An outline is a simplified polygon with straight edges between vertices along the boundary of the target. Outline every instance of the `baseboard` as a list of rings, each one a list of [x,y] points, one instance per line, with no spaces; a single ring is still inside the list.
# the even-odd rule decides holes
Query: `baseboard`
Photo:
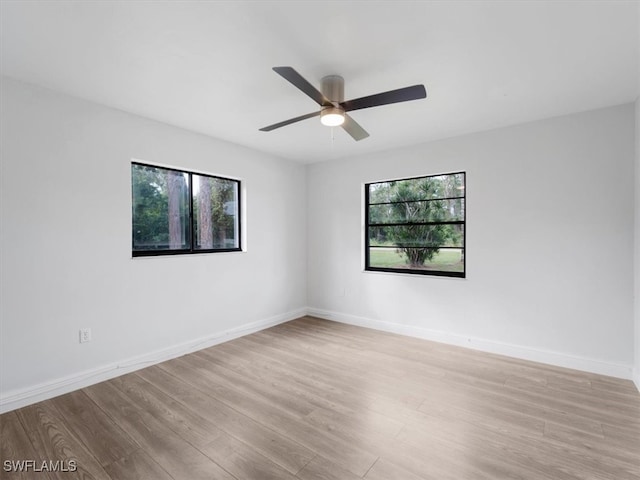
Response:
[[[246,324],[202,338],[183,343],[108,365],[84,371],[26,388],[9,392],[0,398],[0,414],[101,382],[113,378],[168,360],[252,333],[298,318],[307,314],[307,308],[302,308],[290,312]]]
[[[637,390],[640,392],[640,369],[635,367],[633,377],[633,381],[635,385]]]
[[[468,337],[446,332],[428,329],[420,327],[404,325],[310,307],[307,311],[309,315],[342,323],[374,329],[438,342],[521,359],[567,368],[619,378],[632,380],[633,376],[633,370],[631,366],[549,351],[477,338]],[[640,382],[636,373],[634,380],[640,391]]]

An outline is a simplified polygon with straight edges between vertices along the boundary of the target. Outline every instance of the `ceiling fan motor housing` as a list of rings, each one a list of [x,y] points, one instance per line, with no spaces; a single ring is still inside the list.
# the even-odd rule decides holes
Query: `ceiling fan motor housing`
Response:
[[[340,103],[344,101],[344,81],[343,77],[336,75],[330,75],[322,78],[321,81],[321,90],[323,95],[328,99],[336,106]]]

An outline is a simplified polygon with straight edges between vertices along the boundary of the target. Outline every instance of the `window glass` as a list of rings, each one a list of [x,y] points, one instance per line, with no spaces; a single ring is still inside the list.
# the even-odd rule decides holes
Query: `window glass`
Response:
[[[240,250],[240,217],[239,203],[240,181],[148,165],[132,163],[132,250],[134,256]]]
[[[465,186],[465,172],[373,183],[365,185],[366,209],[365,268],[369,270],[392,271],[430,275],[465,276]]]
[[[223,249],[238,248],[239,244],[238,227],[238,202],[238,182],[220,178],[204,176],[193,174],[193,198],[195,245],[195,249]]]

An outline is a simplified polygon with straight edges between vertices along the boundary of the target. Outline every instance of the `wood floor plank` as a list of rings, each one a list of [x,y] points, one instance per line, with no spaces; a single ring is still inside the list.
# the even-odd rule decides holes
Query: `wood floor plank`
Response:
[[[352,386],[364,392],[368,392],[373,398],[380,396],[395,399],[400,399],[404,404],[414,407],[418,407],[424,399],[425,388],[416,383],[408,383],[388,375],[382,375],[378,374],[375,367],[362,360],[341,356],[336,357],[336,353],[321,352],[317,347],[309,348],[300,345],[301,341],[292,342],[290,338],[284,339],[280,336],[263,331],[251,337],[250,341],[277,346],[284,354],[288,356],[295,362],[301,362],[307,364],[309,369],[314,369],[326,375],[336,377],[348,382]]]
[[[616,439],[620,441],[627,442],[631,445],[640,445],[640,430],[634,425],[611,425],[603,422],[602,428],[606,439]]]
[[[235,389],[233,384],[228,382],[223,378],[210,371],[196,358],[182,358],[163,363],[161,367],[176,376],[185,380],[204,393],[214,397],[271,429],[277,431],[317,453],[334,460],[358,475],[364,474],[375,461],[376,456],[327,433],[312,427],[305,423],[295,414],[287,411],[259,396],[248,396],[245,392]]]
[[[490,480],[480,471],[475,471],[473,465],[483,460],[473,456],[463,461],[458,460],[463,458],[460,448],[445,442],[441,439],[447,439],[446,435],[436,434],[431,436],[419,446],[399,441],[389,442],[376,463],[382,460],[389,461],[401,469],[426,480],[458,480],[464,478],[472,478],[476,480]],[[372,469],[376,468],[374,463]]]
[[[613,448],[617,448],[623,452],[629,452],[632,458],[633,458],[640,453],[640,448],[637,447],[640,445],[640,429],[632,425],[627,426],[602,424],[602,428],[604,433],[604,438],[607,445]]]
[[[608,392],[614,392],[626,396],[631,401],[638,402],[638,391],[631,380],[614,379],[601,376],[591,379],[591,385],[594,390]]]
[[[174,480],[168,473],[143,450],[139,449],[104,468],[114,480]],[[175,480],[179,480],[180,477],[176,477]]]
[[[526,427],[527,417],[532,421],[531,428],[541,430],[540,422],[550,421],[580,429],[588,433],[602,435],[602,425],[600,421],[572,410],[561,404],[549,405],[544,402],[538,402],[536,397],[523,390],[515,390],[505,387],[494,387],[490,385],[477,383],[473,385],[448,380],[438,385],[434,385],[434,389],[418,409],[422,411],[449,411],[457,405],[468,406],[467,410],[475,410],[494,411],[497,406],[500,410],[500,418],[511,414],[521,418]]]
[[[61,414],[69,427],[83,444],[104,467],[122,458],[139,449],[138,445],[103,412],[97,406],[83,391],[76,391],[52,399],[53,404]]]
[[[395,438],[405,425],[405,423],[400,421],[395,420],[388,416],[368,409],[364,409],[353,414],[346,414],[322,408],[318,408],[304,418],[315,423],[340,425],[353,431],[365,436],[379,436],[384,441]]]
[[[394,379],[411,371],[413,379],[417,374],[426,379],[436,379],[445,376],[462,375],[470,381],[481,379],[499,384],[505,380],[506,374],[502,372],[493,365],[488,365],[481,361],[456,361],[456,355],[465,355],[468,350],[458,347],[449,347],[445,349],[435,343],[422,340],[418,348],[411,348],[411,340],[401,336],[384,332],[375,332],[385,339],[381,342],[368,342],[364,348],[351,348],[348,353],[357,358],[357,364],[367,366],[375,366],[377,372]],[[317,345],[322,353],[337,347],[325,340],[312,341],[322,338],[318,328],[301,328],[297,326],[296,331],[299,339],[303,340],[310,345]],[[278,327],[286,328],[298,322],[291,322]],[[331,325],[329,332],[343,327]],[[338,346],[344,351],[344,346]]]
[[[187,478],[191,480],[238,480],[187,442],[178,436],[170,429],[145,412],[142,408],[136,405],[110,382],[104,382],[84,389],[86,393],[126,432],[165,470],[175,478]]]
[[[565,411],[570,412],[574,415],[601,423],[608,423],[614,425],[633,425],[640,428],[640,409],[636,407],[635,403],[627,403],[624,408],[605,399],[595,400],[593,393],[583,394],[575,392],[563,392],[543,387],[528,386],[524,387],[519,385],[509,389],[514,397],[522,399],[527,402],[558,411]]]
[[[259,339],[258,340],[254,335],[237,339],[233,343],[239,345],[244,349],[257,355],[264,361],[273,362],[291,372],[298,377],[307,377],[306,384],[313,388],[324,391],[327,399],[348,406],[352,409],[361,408],[376,400],[376,396],[365,389],[358,388],[357,384],[350,378],[342,374],[339,368],[328,368],[326,364],[319,365],[304,357]]]
[[[640,438],[638,441],[631,443],[627,441],[613,441],[603,435],[595,435],[560,424],[547,422],[545,426],[545,437],[553,439],[564,444],[583,449],[603,457],[609,457],[623,463],[627,463],[631,462],[640,467]]]
[[[529,452],[514,448],[509,444],[501,444],[487,440],[486,442],[481,440],[487,433],[478,426],[460,424],[448,430],[445,425],[433,430],[423,430],[409,429],[397,438],[401,442],[390,447],[383,458],[417,475],[429,478],[469,478],[490,480],[500,478],[518,478],[536,480],[576,480],[576,477],[555,472],[550,469],[540,469],[538,464],[529,461]],[[463,462],[458,461],[462,458],[467,459]]]
[[[0,416],[0,458],[2,461],[0,478],[5,478],[13,480],[27,480],[33,478],[34,473],[24,469],[25,465],[21,462],[25,460],[33,460],[40,464],[45,459],[40,452],[36,452],[23,427],[15,412],[10,412]],[[48,472],[43,472],[38,474],[42,480],[52,480]],[[9,471],[5,470],[5,462],[9,462]]]
[[[380,458],[367,473],[364,478],[366,480],[429,480],[428,477],[420,476],[416,475],[405,469],[383,458]]]
[[[37,479],[95,478],[107,480],[149,479],[292,480],[640,480],[640,395],[629,381],[561,368],[308,317],[302,318],[0,416],[0,443],[3,459],[77,460],[80,474],[39,473]],[[1,471],[1,478],[34,478],[34,471],[23,475]]]
[[[50,399],[18,410],[17,414],[34,447],[40,454],[43,460],[56,461],[62,462],[65,467],[71,468],[70,465],[73,461],[78,468],[73,472],[53,471],[49,474],[55,478],[65,479],[74,478],[102,480],[110,480],[109,476],[97,460],[81,442],[79,438],[66,426],[63,418]]]
[[[185,406],[212,423],[230,435],[250,445],[258,452],[284,468],[289,472],[295,474],[309,462],[315,455],[312,451],[285,436],[266,427],[222,402],[201,392],[183,380],[170,374],[157,366],[137,372],[138,375],[164,392],[171,395]]]
[[[395,379],[398,375],[407,376],[419,375],[424,378],[442,378],[445,373],[441,367],[434,367],[434,361],[424,362],[424,344],[418,352],[407,349],[406,344],[397,347],[387,342],[377,343],[369,340],[359,339],[359,336],[350,334],[344,335],[336,334],[337,327],[332,326],[322,328],[318,326],[314,328],[298,325],[294,321],[278,327],[295,332],[296,338],[303,339],[309,345],[317,345],[320,352],[326,352],[335,349],[337,354],[342,353],[363,364],[375,365],[380,372]],[[389,337],[385,340],[395,339],[401,342],[402,338]],[[472,371],[471,373],[477,376],[478,372]],[[495,378],[495,370],[490,373]],[[477,365],[469,367],[473,370]],[[454,366],[444,362],[448,366]]]
[[[503,472],[520,473],[531,470],[536,471],[539,476],[545,475],[554,480],[564,478],[568,480],[581,478],[581,472],[586,466],[591,472],[592,478],[597,479],[613,478],[618,479],[636,479],[640,472],[640,467],[599,453],[591,449],[580,448],[580,444],[557,441],[549,437],[530,436],[523,434],[509,434],[471,425],[463,431],[453,431],[445,438],[441,438],[441,442],[449,442],[454,448],[459,447],[461,455],[465,456],[472,452],[478,454],[482,452],[481,456],[486,462],[485,468],[490,466]],[[433,439],[432,432],[419,431],[415,429],[407,429],[399,438],[406,443],[418,447]],[[532,457],[530,452],[537,452],[538,455]]]
[[[234,342],[229,342],[210,349],[202,350],[199,354],[233,371],[269,388],[278,390],[281,395],[285,395],[290,398],[300,398],[303,404],[313,408],[324,408],[341,411],[346,414],[351,414],[355,412],[350,406],[353,402],[352,398],[346,401],[342,400],[345,394],[338,398],[327,391],[327,384],[321,384],[309,376],[307,371],[300,374],[293,370],[290,365],[269,358],[254,351],[250,351]]]
[[[324,432],[349,444],[370,452],[375,456],[379,455],[389,441],[393,441],[393,437],[382,435],[376,432],[372,432],[371,428],[366,427],[360,428],[352,422],[341,423],[336,416],[338,412],[330,412],[319,409],[304,418],[305,423],[320,432]]]
[[[495,401],[490,403],[484,401],[478,396],[459,395],[459,393],[448,389],[444,392],[441,391],[428,397],[417,410],[431,417],[436,416],[453,421],[462,421],[496,431],[519,432],[543,436],[545,423],[542,419],[534,417],[520,411],[508,408],[503,402]]]
[[[259,396],[267,402],[278,405],[295,414],[303,416],[308,414],[314,410],[314,406],[301,396],[294,396],[280,388],[280,384],[272,381],[263,382],[264,378],[259,379],[251,372],[245,369],[230,369],[215,356],[204,352],[199,352],[189,357],[192,360],[202,360],[206,363],[199,363],[199,365],[211,372],[216,374],[224,383],[229,382],[234,384],[234,388],[243,392],[250,396]]]
[[[313,460],[300,471],[297,476],[300,480],[361,480],[362,477],[351,472],[320,456],[316,456]]]
[[[221,431],[216,439],[200,450],[239,479],[246,480],[295,480],[295,476],[259,453],[246,444]]]
[[[185,407],[179,402],[156,387],[135,374],[129,374],[113,379],[111,383],[123,393],[128,396],[133,403],[177,434],[177,435],[197,448],[207,444],[217,437],[219,428],[213,423]]]

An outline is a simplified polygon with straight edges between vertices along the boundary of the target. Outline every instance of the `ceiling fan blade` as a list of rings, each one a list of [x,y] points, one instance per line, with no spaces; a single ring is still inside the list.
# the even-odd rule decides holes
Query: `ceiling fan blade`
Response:
[[[295,70],[292,67],[286,66],[280,67],[273,67],[273,70],[311,98],[321,106],[328,106],[333,104],[319,91]]]
[[[369,137],[369,133],[364,130],[353,118],[345,114],[345,120],[341,127],[355,140],[359,141]]]
[[[320,115],[320,111],[307,114],[284,121],[259,129],[261,131],[265,131],[267,132],[288,125],[310,118],[315,117]]]
[[[346,112],[350,111],[367,108],[402,102],[426,98],[426,90],[423,84],[412,86],[373,95],[343,102],[339,104]]]

